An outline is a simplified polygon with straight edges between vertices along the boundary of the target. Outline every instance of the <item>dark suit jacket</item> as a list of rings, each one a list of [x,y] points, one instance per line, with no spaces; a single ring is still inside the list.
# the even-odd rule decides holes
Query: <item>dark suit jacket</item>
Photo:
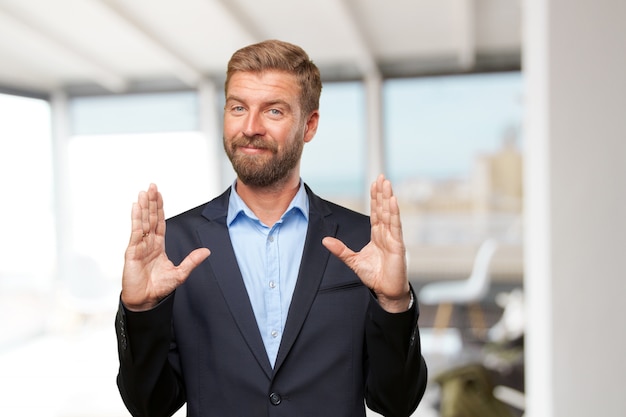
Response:
[[[118,383],[121,396],[133,416],[170,416],[186,401],[188,416],[247,417],[277,416],[292,417],[324,417],[365,416],[364,397],[369,407],[386,416],[409,416],[416,408],[425,390],[427,373],[421,353],[417,322],[417,304],[407,313],[392,314],[385,312],[355,274],[321,245],[324,236],[336,236],[354,250],[360,250],[371,239],[369,218],[319,198],[307,187],[310,203],[309,225],[299,274],[274,369],[270,365],[235,257],[226,224],[229,190],[209,203],[167,220],[166,252],[175,265],[196,247],[209,247],[212,253],[176,291],[149,312],[133,313],[120,306],[116,319],[120,365]]]

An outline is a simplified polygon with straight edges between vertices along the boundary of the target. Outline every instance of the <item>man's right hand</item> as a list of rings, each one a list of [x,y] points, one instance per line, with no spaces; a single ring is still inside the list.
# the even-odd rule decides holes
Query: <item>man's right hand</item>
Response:
[[[192,251],[177,267],[170,261],[165,252],[165,230],[166,226],[163,207],[163,199],[155,184],[150,184],[148,191],[139,192],[138,201],[132,206],[132,229],[129,244],[125,253],[125,260],[122,279],[122,288],[121,299],[126,308],[133,311],[144,311],[152,308],[184,282],[192,271],[210,255],[209,248],[199,248]]]

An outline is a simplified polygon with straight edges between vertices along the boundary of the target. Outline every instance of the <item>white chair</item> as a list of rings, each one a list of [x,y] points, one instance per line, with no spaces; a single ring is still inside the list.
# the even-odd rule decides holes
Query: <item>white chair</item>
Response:
[[[480,303],[488,293],[491,283],[490,264],[498,246],[496,239],[487,239],[480,245],[475,258],[470,276],[466,280],[437,282],[424,285],[420,291],[418,297],[419,302],[425,305],[438,305],[434,325],[435,329],[444,329],[448,326],[453,310],[454,305],[468,305],[470,314],[470,323],[476,335],[482,335],[486,330],[484,319]]]

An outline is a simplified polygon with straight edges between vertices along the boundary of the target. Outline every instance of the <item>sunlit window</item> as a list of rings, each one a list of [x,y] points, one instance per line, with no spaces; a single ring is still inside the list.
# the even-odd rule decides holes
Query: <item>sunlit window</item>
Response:
[[[521,150],[522,96],[522,78],[519,72],[478,74],[388,80],[385,84],[384,101],[386,153],[389,173],[392,180],[399,182],[420,178],[432,180],[461,179],[470,177],[476,160],[480,155],[497,152],[503,145],[509,143]]]
[[[357,210],[363,210],[362,204],[364,190],[366,155],[365,107],[363,85],[357,82],[350,83],[325,83],[320,104],[320,122],[318,132],[312,141],[305,145],[301,171],[302,177],[313,189],[317,194]]]
[[[493,273],[518,279],[521,275],[521,212],[523,203],[522,164],[523,133],[521,129],[523,113],[522,77],[519,72],[444,76],[388,80],[384,92],[385,147],[388,171],[402,206],[404,235],[412,261],[412,275],[428,280],[441,275],[463,275],[470,269],[476,245],[490,237],[500,240],[504,246],[493,265]]]
[[[2,258],[0,265],[0,312],[3,318],[0,322],[0,348],[38,333],[44,328],[46,315],[46,296],[53,283],[56,255],[55,231],[53,213],[53,191],[52,146],[50,134],[50,111],[48,103],[43,100],[0,94],[0,193],[1,197],[0,234],[0,251]],[[19,321],[8,319],[20,317]]]
[[[150,183],[156,183],[163,195],[166,218],[203,203],[216,195],[212,184],[216,174],[211,162],[216,148],[198,129],[198,106],[195,92],[169,93],[75,98],[71,104],[74,135],[69,139],[68,154],[68,175],[72,215],[71,238],[77,258],[96,261],[103,277],[119,285],[124,250],[127,244],[130,231],[130,211],[132,202],[136,201],[138,192],[147,189]],[[94,233],[94,228],[100,229],[105,233]]]

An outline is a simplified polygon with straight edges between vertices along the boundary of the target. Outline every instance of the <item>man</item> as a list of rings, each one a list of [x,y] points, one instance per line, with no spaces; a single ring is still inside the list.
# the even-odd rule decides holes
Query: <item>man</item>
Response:
[[[122,398],[133,416],[170,416],[186,402],[188,416],[249,417],[266,416],[315,417],[365,416],[364,398],[370,408],[386,416],[408,416],[413,413],[425,390],[427,374],[420,347],[417,306],[408,279],[398,206],[389,182],[380,175],[371,188],[371,219],[319,198],[300,180],[300,158],[305,144],[313,139],[319,123],[320,72],[300,47],[279,41],[267,41],[238,50],[229,61],[225,86],[224,147],[238,177],[225,193],[210,202],[167,220],[167,234],[161,195],[153,183],[132,207],[132,233],[125,257],[120,308],[116,319],[120,364],[118,384]]]

